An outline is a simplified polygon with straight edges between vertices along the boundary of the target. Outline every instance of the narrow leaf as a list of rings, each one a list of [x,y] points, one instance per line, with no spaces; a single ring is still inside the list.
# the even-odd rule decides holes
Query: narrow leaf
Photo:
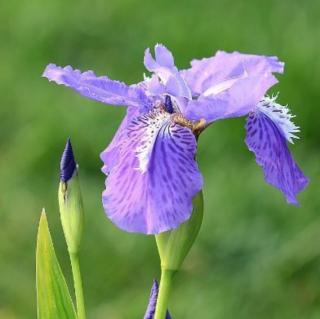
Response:
[[[54,249],[48,226],[48,224],[45,212],[43,211],[41,215],[38,231],[36,257],[37,307],[38,319],[76,319],[76,315],[66,282],[57,259]]]

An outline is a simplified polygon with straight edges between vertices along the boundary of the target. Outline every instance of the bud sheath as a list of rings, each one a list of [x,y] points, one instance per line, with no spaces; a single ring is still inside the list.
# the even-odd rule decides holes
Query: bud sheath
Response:
[[[60,215],[62,225],[67,245],[71,263],[74,285],[77,307],[77,318],[82,319],[86,318],[82,281],[80,270],[79,259],[78,253],[82,234],[84,214],[83,209],[82,199],[79,182],[77,166],[74,156],[70,140],[68,139],[61,159],[60,168],[60,180],[58,196],[59,199]]]
[[[180,268],[184,260],[191,248],[199,232],[202,223],[203,215],[203,195],[201,190],[193,199],[193,209],[192,214],[189,220],[179,226],[177,229],[159,234],[155,236],[161,263],[161,278],[158,297],[154,319],[163,319],[165,318],[168,305],[169,296],[172,284],[172,281],[175,274]]]
[[[161,262],[161,268],[169,270],[176,271],[180,268],[182,263],[190,250],[197,236],[201,226],[203,218],[203,194],[201,190],[193,199],[193,211],[190,219],[186,222],[180,225],[177,229],[156,235],[156,240],[160,258]]]

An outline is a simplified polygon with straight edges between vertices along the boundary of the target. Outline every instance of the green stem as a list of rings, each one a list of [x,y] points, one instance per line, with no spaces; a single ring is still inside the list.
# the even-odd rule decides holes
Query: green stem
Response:
[[[169,296],[171,288],[172,283],[172,279],[175,272],[174,270],[162,269],[161,276],[159,291],[157,302],[156,310],[155,314],[154,319],[165,319],[168,306]]]
[[[76,299],[77,311],[78,319],[86,319],[85,309],[83,292],[81,275],[80,271],[79,258],[77,253],[70,253],[70,256],[72,271]]]

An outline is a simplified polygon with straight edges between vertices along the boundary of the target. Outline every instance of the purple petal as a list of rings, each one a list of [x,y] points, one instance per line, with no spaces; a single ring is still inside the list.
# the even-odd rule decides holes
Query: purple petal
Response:
[[[174,64],[174,60],[172,55],[170,51],[164,46],[158,43],[155,47],[155,60],[152,56],[149,49],[145,50],[144,63],[145,66],[148,71],[153,72],[161,79],[162,83],[166,88],[166,93],[173,95],[173,96],[191,98],[191,93],[187,85]]]
[[[246,115],[250,112],[255,110],[256,106],[269,88],[277,82],[276,78],[271,74],[263,76],[248,77],[225,91],[221,92],[215,96],[207,97],[201,97],[197,100],[190,101],[183,111],[184,114],[188,119],[195,120],[205,119],[209,123],[218,120],[234,117],[238,117]]]
[[[154,279],[149,300],[148,306],[145,314],[144,319],[153,319],[155,313],[158,295],[159,286],[157,281],[155,280]],[[166,315],[166,319],[171,319],[171,317],[168,311],[167,311]]]
[[[111,170],[106,181],[106,189],[103,193],[103,204],[108,217],[120,228],[130,232],[137,232],[149,234],[155,234],[176,228],[190,217],[192,210],[192,199],[197,192],[201,190],[203,182],[197,164],[194,159],[197,145],[194,135],[188,128],[170,122],[170,115],[164,112],[158,112],[142,116],[133,121],[128,128],[128,135],[121,145],[117,163]]]
[[[295,116],[291,114],[290,110],[289,110],[288,106],[284,106],[276,102],[278,95],[270,96],[266,96],[258,103],[257,107],[257,111],[263,113],[277,126],[279,130],[285,138],[289,143],[293,143],[293,138],[300,138],[295,134],[301,131],[300,129],[292,120]]]
[[[149,79],[148,76],[144,81],[139,84],[143,87],[144,87],[147,92],[152,95],[156,96],[163,95],[166,93],[167,93],[166,87],[161,83],[159,79],[156,75],[152,75]]]
[[[155,47],[155,57],[158,64],[165,67],[171,68],[175,68],[174,59],[172,54],[164,45],[158,44]]]
[[[244,54],[237,52],[229,53],[221,51],[218,51],[215,56],[198,60],[193,60],[191,63],[191,68],[180,72],[187,83],[192,90],[193,95],[199,95],[210,96],[210,90],[213,95],[229,88],[239,81],[248,77],[259,75],[263,75],[274,72],[281,73],[283,72],[284,64],[275,57],[262,56],[256,55]]]
[[[271,57],[243,54],[237,52],[229,53],[219,51],[214,57],[192,61],[192,68],[180,72],[183,77],[192,91],[193,95],[198,97],[198,101],[191,101],[184,113],[188,118],[196,120],[203,118],[210,122],[218,119],[243,115],[254,109],[257,104],[265,94],[268,89],[277,82],[276,78],[271,74],[275,72],[283,73],[283,63],[278,61],[276,57]]]
[[[304,189],[308,183],[308,179],[295,162],[288,148],[287,141],[275,123],[267,116],[261,112],[255,112],[250,115],[247,120],[246,127],[247,132],[246,139],[246,143],[250,151],[255,153],[257,163],[263,168],[265,180],[272,185],[280,189],[286,198],[288,203],[297,205],[298,203],[296,195]]]
[[[105,174],[109,174],[112,168],[117,164],[119,157],[120,152],[120,148],[123,142],[127,137],[127,132],[128,133],[127,129],[133,118],[138,116],[139,112],[137,108],[133,107],[128,107],[126,115],[122,121],[118,129],[111,142],[106,149],[102,152],[100,156],[104,164],[102,170]]]
[[[78,92],[82,95],[94,100],[96,100],[107,104],[128,106],[143,107],[149,103],[148,99],[142,89],[135,86],[128,86],[121,82],[111,80],[105,76],[97,77],[92,71],[82,72],[78,70],[74,70],[71,66],[68,66],[63,68],[50,63],[44,71],[43,76],[57,83],[71,88]]]

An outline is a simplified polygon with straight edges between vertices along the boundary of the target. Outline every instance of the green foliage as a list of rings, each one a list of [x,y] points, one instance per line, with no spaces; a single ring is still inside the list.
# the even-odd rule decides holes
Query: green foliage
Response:
[[[55,253],[48,226],[48,224],[45,212],[42,212],[39,225],[37,242],[36,263],[37,287],[37,297],[38,319],[76,319],[76,316],[72,300],[69,293],[68,288]]]
[[[69,253],[73,253],[74,254],[78,253],[79,248],[81,240],[83,230],[84,216],[83,208],[82,197],[80,189],[78,173],[77,173],[66,183],[61,181],[59,185],[59,189],[58,193],[60,216],[63,229]]]

